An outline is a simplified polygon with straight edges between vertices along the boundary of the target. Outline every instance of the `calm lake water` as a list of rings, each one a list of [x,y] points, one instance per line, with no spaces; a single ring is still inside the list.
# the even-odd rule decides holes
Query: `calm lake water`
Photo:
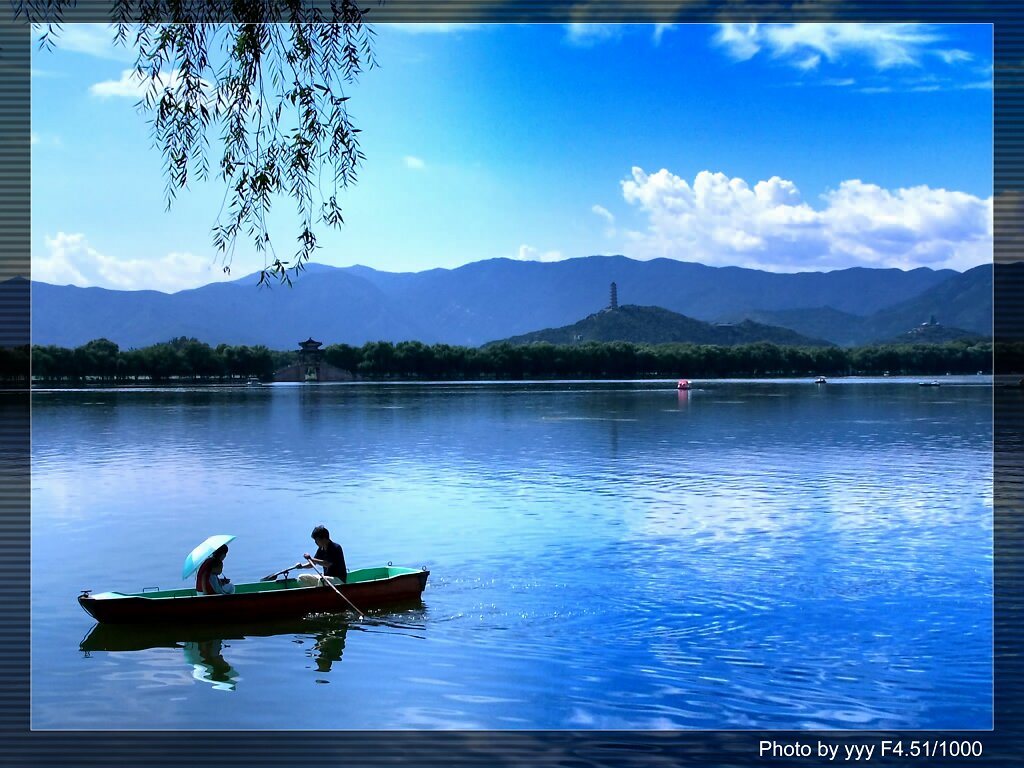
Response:
[[[33,397],[32,715],[34,728],[480,729],[984,729],[992,723],[992,394],[989,377],[942,377],[941,387],[919,387],[918,380],[712,381],[678,394],[673,382],[317,385],[159,390],[37,391]],[[343,544],[350,569],[393,562],[432,571],[421,603],[372,612],[366,622],[340,614],[278,624],[175,631],[103,631],[77,606],[78,591],[180,587],[181,562],[194,545],[212,533],[236,534],[224,571],[236,582],[251,581],[300,560],[320,522]]]

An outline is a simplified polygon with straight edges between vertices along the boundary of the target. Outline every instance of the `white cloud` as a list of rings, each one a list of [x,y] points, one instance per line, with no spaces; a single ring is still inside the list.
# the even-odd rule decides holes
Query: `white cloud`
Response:
[[[602,43],[618,41],[627,34],[650,32],[653,45],[659,45],[666,33],[674,29],[678,25],[670,23],[644,24],[593,23],[585,22],[574,22],[565,25],[566,41],[573,45],[581,47],[591,47]],[[582,9],[576,8],[577,13]]]
[[[45,237],[46,252],[42,256],[32,255],[32,279],[58,285],[69,284],[84,287],[96,286],[122,290],[152,289],[170,293],[219,281],[231,279],[212,258],[189,253],[171,252],[159,257],[147,259],[121,259],[103,254],[89,244],[84,234],[58,232],[53,238]]]
[[[942,60],[948,64],[952,64],[965,61],[969,61],[973,59],[973,55],[968,52],[957,49],[953,49],[949,50],[940,50],[935,52]]]
[[[591,46],[601,43],[620,39],[624,30],[624,25],[620,24],[594,23],[571,23],[566,25],[566,40],[571,44],[579,46]]]
[[[970,75],[972,79],[959,85],[961,88],[972,89],[976,88],[983,89],[992,89],[993,85],[993,81],[994,69],[992,64],[973,67]]]
[[[122,71],[119,79],[99,82],[90,86],[89,91],[92,95],[102,98],[130,98],[137,100],[144,98],[152,80],[146,75],[140,76],[135,69],[127,69]],[[180,81],[180,70],[175,69],[168,73],[162,74],[155,80],[158,90],[176,87]],[[204,84],[208,90],[213,87],[204,80]]]
[[[821,61],[820,55],[814,54],[801,61],[795,62],[795,66],[803,70],[812,70],[817,68]]]
[[[779,271],[821,270],[854,266],[912,268],[923,266],[963,270],[992,260],[992,201],[964,193],[921,186],[892,191],[858,180],[848,180],[822,197],[823,209],[817,210],[804,201],[794,182],[775,176],[750,187],[745,180],[703,170],[696,175],[692,184],[665,169],[649,175],[637,166],[621,184],[624,198],[647,215],[648,229],[628,233],[632,255],[641,258],[665,256],[718,265],[736,265]]]
[[[865,58],[876,68],[881,70],[904,66],[919,66],[926,55],[936,55],[949,64],[968,60],[970,55],[958,50],[932,50],[930,46],[943,39],[932,26],[912,23],[889,24],[841,23],[755,24],[721,24],[713,42],[738,61],[749,60],[762,51],[776,59],[802,69],[813,69],[824,59],[831,63],[850,57]]]
[[[127,46],[115,45],[114,38],[116,31],[113,26],[105,24],[64,24],[50,34],[50,39],[59,50],[82,53],[99,58],[121,61],[132,61],[136,57]],[[46,31],[45,25],[36,25],[34,29],[36,40]]]
[[[855,84],[856,80],[852,78],[833,78],[821,81],[821,84],[834,87],[847,87]]]
[[[868,262],[880,262],[884,266],[926,266],[965,269],[992,260],[993,211],[991,198],[983,200],[963,192],[934,189],[924,185],[892,191],[856,180],[842,182],[838,189],[823,196],[827,206],[821,215],[833,252],[865,256]]]
[[[730,57],[738,61],[745,61],[751,59],[762,49],[758,41],[758,24],[748,23],[727,23],[721,24],[713,39],[714,43],[725,50]]]
[[[515,258],[522,261],[531,261],[550,262],[562,260],[563,258],[562,254],[557,251],[548,251],[543,253],[536,248],[529,245],[521,245]]]
[[[59,134],[41,133],[34,131],[30,131],[30,145],[32,146],[61,148],[64,145]]]
[[[420,158],[413,156],[404,156],[403,161],[407,168],[414,170],[424,170],[426,166],[424,161]]]
[[[376,25],[380,27],[414,35],[423,34],[451,34],[478,29],[482,25],[470,23],[391,23]]]
[[[607,225],[605,231],[605,237],[614,237],[616,233],[615,224],[615,218],[613,214],[605,208],[603,206],[595,204],[591,209],[592,212],[605,220]]]
[[[670,23],[659,23],[654,26],[653,41],[656,45],[660,43],[665,33],[674,29],[678,25]]]
[[[102,98],[117,97],[123,97],[139,99],[145,95],[146,86],[143,78],[139,76],[135,70],[122,70],[120,79],[115,81],[111,80],[99,82],[90,86],[89,91],[92,95]]]

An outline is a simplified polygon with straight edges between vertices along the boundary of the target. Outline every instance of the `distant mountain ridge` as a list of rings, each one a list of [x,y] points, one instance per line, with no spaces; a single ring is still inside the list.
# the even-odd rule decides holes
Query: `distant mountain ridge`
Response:
[[[647,344],[685,343],[727,346],[758,342],[800,346],[831,346],[831,342],[806,337],[788,329],[756,323],[748,319],[736,324],[714,324],[701,321],[657,307],[644,307],[633,305],[623,305],[613,309],[606,309],[593,314],[574,324],[555,329],[547,329],[502,340],[514,344],[524,344],[534,342],[546,342],[557,344],[622,341]]]
[[[963,335],[992,336],[992,313],[993,269],[991,265],[982,265],[953,276],[913,297],[877,311],[866,317],[860,317],[829,307],[816,307],[802,310],[758,311],[748,314],[751,319],[792,329],[804,334],[823,337],[843,346],[894,339],[936,316],[943,327],[961,330]]]
[[[979,323],[947,315],[945,307],[958,307],[958,312],[991,318],[991,297],[971,295],[960,302],[958,296],[992,280],[990,265],[961,274],[952,270],[849,269],[826,272],[783,274],[733,267],[713,267],[668,259],[639,261],[620,256],[592,256],[547,263],[495,259],[471,263],[455,269],[435,269],[414,273],[389,273],[362,266],[339,268],[313,264],[296,278],[293,287],[256,288],[254,276],[170,294],[148,291],[131,292],[33,283],[33,343],[73,347],[103,336],[126,348],[145,346],[179,336],[190,336],[211,344],[263,344],[276,349],[291,349],[309,335],[326,343],[360,344],[377,340],[405,340],[475,346],[494,340],[569,325],[607,305],[610,282],[616,282],[623,303],[660,307],[705,322],[755,322],[786,327],[803,335],[848,345],[892,336],[937,315],[942,323],[980,333]],[[879,333],[871,324],[875,314],[900,308],[911,321],[892,332]],[[943,309],[925,312],[911,303],[941,289],[950,291]],[[835,321],[803,323],[803,318],[817,316]]]

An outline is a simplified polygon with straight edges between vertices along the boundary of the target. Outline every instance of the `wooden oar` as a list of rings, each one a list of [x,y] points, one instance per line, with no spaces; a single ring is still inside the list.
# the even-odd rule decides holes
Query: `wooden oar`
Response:
[[[298,563],[296,564],[270,575],[263,577],[260,581],[273,581],[278,576],[282,574],[287,574],[291,570],[301,567],[301,564]]]
[[[321,580],[329,586],[350,606],[354,609],[361,619],[365,619],[363,613],[346,597],[336,587],[325,575],[322,570],[318,567],[311,557],[310,558],[307,554],[306,559],[321,577]]]

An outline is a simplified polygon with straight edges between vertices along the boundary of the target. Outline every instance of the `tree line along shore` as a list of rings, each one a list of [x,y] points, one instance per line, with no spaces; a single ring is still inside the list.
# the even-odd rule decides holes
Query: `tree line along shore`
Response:
[[[572,345],[498,343],[477,348],[407,341],[394,343],[379,341],[357,346],[336,343],[323,349],[323,361],[365,380],[392,380],[571,379],[777,377],[820,375],[927,375],[993,373],[993,351],[998,374],[1024,370],[1024,342],[960,341],[939,344],[889,344],[851,348],[782,346],[768,343],[755,343],[729,347],[675,343],[653,345],[622,342],[591,342]],[[296,363],[298,351],[275,351],[263,346],[211,345],[184,337],[138,349],[121,350],[116,343],[100,338],[73,349],[55,346],[25,346],[0,349],[0,377],[25,379],[30,353],[32,381],[59,385],[92,382],[129,385],[142,383],[219,382],[253,378],[272,382],[275,372]]]

